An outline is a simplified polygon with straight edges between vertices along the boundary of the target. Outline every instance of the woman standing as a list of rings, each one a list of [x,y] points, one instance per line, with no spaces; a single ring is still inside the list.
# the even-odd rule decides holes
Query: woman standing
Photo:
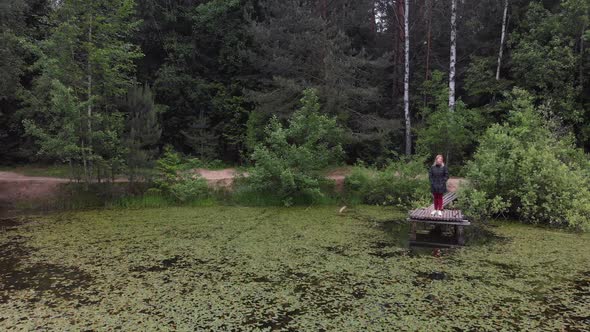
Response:
[[[431,215],[435,215],[442,216],[443,204],[443,195],[447,190],[446,184],[449,177],[448,170],[444,163],[443,155],[437,155],[434,162],[429,171],[429,178],[434,201],[434,209],[431,213]]]

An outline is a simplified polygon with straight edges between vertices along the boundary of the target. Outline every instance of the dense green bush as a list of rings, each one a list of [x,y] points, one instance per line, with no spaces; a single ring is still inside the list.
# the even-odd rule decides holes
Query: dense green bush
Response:
[[[157,162],[156,168],[158,176],[155,182],[156,186],[164,193],[170,195],[178,201],[184,203],[200,199],[206,197],[208,193],[208,188],[207,181],[199,175],[189,171],[196,165],[195,159],[186,159],[169,147],[165,149],[163,156]]]
[[[320,188],[325,179],[320,172],[328,166],[339,163],[343,156],[343,150],[341,145],[342,131],[335,119],[320,113],[320,106],[317,94],[314,89],[306,89],[301,100],[302,107],[294,113],[285,126],[274,116],[265,130],[265,139],[255,147],[251,157],[254,163],[248,177],[238,182],[243,186],[237,189],[239,194],[264,195],[270,194],[287,206],[300,202],[315,202],[324,196]]]
[[[468,217],[480,221],[486,221],[492,217],[500,214],[505,211],[509,207],[509,203],[499,196],[490,197],[486,192],[475,189],[468,184],[464,184],[459,190],[459,198],[460,196],[459,206]]]
[[[389,205],[393,205],[405,207],[415,206],[428,205],[430,194],[427,173],[427,169],[424,165],[424,160],[419,159],[409,161],[403,160],[391,162],[383,169],[379,169],[362,165],[355,166],[351,174],[345,180],[345,190],[349,200],[368,204]]]
[[[525,90],[515,89],[509,97],[512,109],[508,122],[502,125],[493,125],[487,130],[473,159],[467,166],[467,175],[471,185],[465,192],[465,207],[473,214],[483,217],[504,212],[527,222],[563,225],[578,229],[590,229],[590,196],[588,174],[589,159],[581,151],[576,149],[571,138],[557,138],[548,128],[553,127],[543,120],[533,105],[533,99]]]
[[[174,198],[181,202],[187,202],[198,199],[206,197],[208,193],[208,188],[207,181],[199,175],[193,174],[181,174],[178,179],[170,187],[170,192]]]

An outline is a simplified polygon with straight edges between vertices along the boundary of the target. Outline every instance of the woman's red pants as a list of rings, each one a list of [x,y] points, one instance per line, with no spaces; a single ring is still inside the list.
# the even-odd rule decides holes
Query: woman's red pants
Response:
[[[434,209],[437,210],[442,210],[443,208],[443,194],[441,193],[433,193],[434,203]]]

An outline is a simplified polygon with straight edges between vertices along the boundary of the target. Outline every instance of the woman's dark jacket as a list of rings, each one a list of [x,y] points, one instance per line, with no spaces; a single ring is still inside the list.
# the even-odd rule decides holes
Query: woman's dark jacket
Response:
[[[446,183],[449,177],[448,170],[446,166],[434,165],[429,169],[429,178],[431,186],[431,193],[446,193],[447,190]]]

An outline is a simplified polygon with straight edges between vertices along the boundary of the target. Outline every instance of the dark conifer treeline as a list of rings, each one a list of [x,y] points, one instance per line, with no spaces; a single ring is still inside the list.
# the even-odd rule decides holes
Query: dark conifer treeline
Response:
[[[557,131],[574,132],[579,146],[590,149],[590,126],[587,41],[590,0],[543,1],[506,0],[457,0],[456,103],[452,116],[448,114],[448,89],[452,0],[409,0],[407,13],[405,0],[184,0],[88,1],[74,0],[0,0],[0,152],[3,161],[61,160],[113,169],[127,162],[143,144],[131,138],[131,131],[150,138],[149,150],[169,144],[183,153],[240,164],[247,161],[252,148],[260,138],[271,115],[286,119],[297,107],[304,88],[316,87],[324,113],[335,116],[347,131],[344,145],[349,161],[379,162],[404,151],[404,20],[408,14],[410,67],[409,102],[413,152],[430,153],[453,149],[456,161],[469,157],[477,139],[489,124],[504,120],[508,111],[503,94],[517,86],[532,92],[545,117],[555,120]],[[129,108],[130,92],[135,99],[145,96],[146,100],[134,102],[153,113],[142,115]],[[156,113],[161,125],[136,119],[153,119]],[[147,93],[138,94],[137,86],[149,86]],[[506,31],[505,43],[501,46],[503,23]],[[497,61],[502,46],[502,60]],[[443,127],[438,124],[451,118]]]

